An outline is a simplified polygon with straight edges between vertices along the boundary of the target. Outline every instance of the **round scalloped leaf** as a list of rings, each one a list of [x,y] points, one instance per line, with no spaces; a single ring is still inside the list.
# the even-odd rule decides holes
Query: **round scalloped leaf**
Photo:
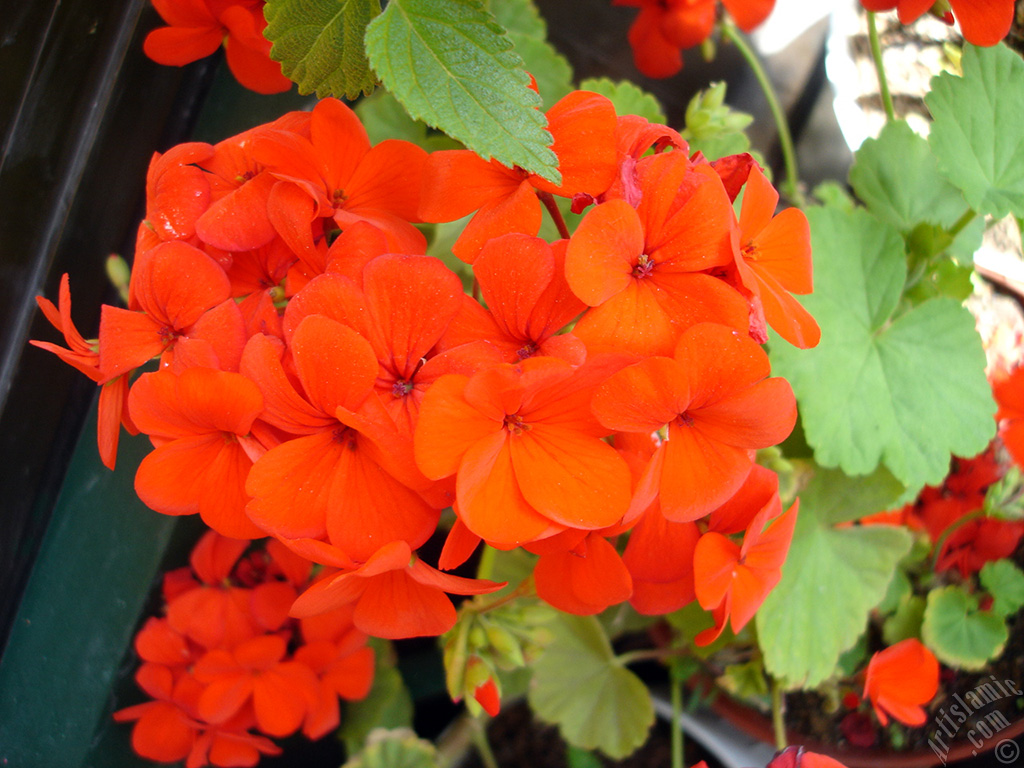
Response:
[[[812,234],[815,292],[802,300],[821,327],[821,342],[813,349],[799,350],[780,339],[771,340],[772,372],[789,379],[799,404],[804,432],[819,465],[840,468],[849,475],[870,474],[881,462],[908,488],[939,483],[947,474],[951,455],[972,456],[983,450],[995,433],[995,406],[985,372],[985,354],[971,314],[954,299],[934,298],[893,317],[907,277],[903,241],[896,229],[861,209],[851,212],[817,207],[807,211]]]
[[[665,124],[667,120],[660,102],[654,95],[643,90],[632,82],[626,80],[614,81],[606,77],[584,79],[580,84],[580,89],[597,93],[606,97],[612,102],[618,115],[636,115],[644,118],[652,123]]]
[[[962,194],[939,174],[937,164],[926,139],[916,134],[905,121],[895,121],[886,124],[877,138],[867,139],[856,153],[854,163],[849,172],[849,180],[857,195],[876,216],[906,233],[923,221],[949,228],[968,209]]]
[[[582,749],[598,750],[615,759],[625,758],[644,743],[654,719],[653,707],[647,687],[616,658],[606,635],[597,618],[560,614],[550,625],[553,637],[534,665],[534,675],[529,694],[529,704],[539,719],[559,726],[560,733],[567,742]]]
[[[978,600],[956,585],[933,590],[929,594],[921,632],[923,642],[936,656],[939,660],[948,666],[966,670],[980,670],[991,660],[997,658],[1002,652],[1008,639],[1008,630],[1002,618],[990,612],[978,611]]]
[[[1017,612],[1024,604],[1024,572],[1008,559],[1004,559],[986,563],[979,573],[980,582],[985,589],[993,598],[992,613],[998,616],[1006,617]]]
[[[362,751],[347,761],[341,768],[438,768],[439,764],[434,746],[431,742],[418,738],[412,729],[403,728],[391,730],[378,729],[371,732]]]
[[[780,582],[765,600],[756,615],[757,634],[767,671],[790,687],[814,687],[834,674],[842,654],[854,645],[865,629],[870,611],[884,598],[898,564],[910,549],[912,539],[906,530],[892,526],[834,527],[839,523],[885,508],[903,489],[884,469],[867,478],[850,478],[839,472],[819,469],[801,494],[800,511]]]
[[[938,161],[940,172],[963,192],[965,199],[974,210],[1000,218],[1011,212],[1016,216],[1024,216],[1024,62],[1016,52],[1004,45],[981,48],[966,44],[962,59],[963,77],[944,72],[931,80],[931,89],[924,99],[934,119],[929,136],[929,142]]]

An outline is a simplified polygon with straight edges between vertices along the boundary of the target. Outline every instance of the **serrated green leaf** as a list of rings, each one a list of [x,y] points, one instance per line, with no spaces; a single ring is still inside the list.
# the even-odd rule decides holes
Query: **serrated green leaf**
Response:
[[[1008,630],[1002,618],[989,612],[978,611],[978,599],[956,586],[949,586],[929,592],[922,627],[922,641],[945,665],[966,670],[979,670],[1001,653],[1008,639]]]
[[[490,5],[498,23],[503,26],[514,43],[516,52],[523,58],[527,70],[533,75],[543,103],[549,107],[572,90],[573,71],[569,62],[547,41],[547,25],[532,0],[501,0]]]
[[[923,221],[949,228],[968,208],[960,191],[941,176],[926,139],[916,134],[904,120],[886,123],[877,139],[867,139],[855,154],[854,162],[849,174],[849,180],[857,195],[874,215],[906,233]]]
[[[933,78],[925,101],[934,119],[930,132],[929,141],[942,174],[962,191],[967,202],[975,211],[1001,218],[1011,212],[1018,216],[1024,215],[1024,63],[1018,54],[1003,44],[983,49],[967,44],[962,59],[962,78],[945,72]]]
[[[613,758],[620,759],[630,754],[644,743],[654,719],[653,707],[648,690],[637,676],[623,666],[615,657],[609,642],[596,618],[561,614],[550,624],[554,638],[535,663],[534,675],[529,694],[529,704],[539,719],[556,724],[567,742],[582,749],[599,750]]]
[[[270,55],[272,59],[281,63],[282,73],[297,83],[301,94],[316,93],[318,97],[341,96],[351,99],[372,92],[377,82],[366,56],[363,40],[367,25],[381,12],[380,0],[267,0],[264,13],[268,23],[264,34],[273,44]]]
[[[996,560],[985,564],[979,573],[980,582],[985,589],[993,598],[992,613],[1003,618],[1015,613],[1024,605],[1024,572],[1008,559]]]
[[[517,166],[559,184],[561,179],[544,114],[538,110],[539,96],[530,89],[521,58],[514,52],[512,41],[478,0],[449,0],[441,4],[433,0],[390,0],[385,10],[368,26],[365,46],[371,63],[383,83],[402,103],[411,116],[447,133],[484,158],[492,158],[509,167]]]
[[[821,343],[814,349],[799,351],[782,340],[773,340],[771,347],[772,371],[790,380],[799,403],[805,435],[819,465],[840,468],[851,476],[872,472],[881,462],[908,488],[939,483],[946,475],[951,454],[970,456],[981,452],[995,433],[994,404],[985,374],[985,355],[971,314],[953,299],[935,298],[891,319],[907,277],[902,242],[897,230],[861,209],[849,214],[834,209],[812,208],[807,213],[811,226],[816,291],[802,302],[822,327]]]
[[[849,495],[852,508],[863,507],[869,498],[882,496],[879,489],[889,486],[892,480],[860,479],[868,485],[860,495],[855,492],[858,479],[844,478],[839,472],[818,472],[801,495],[801,504],[791,546],[782,570],[782,578],[756,614],[757,634],[767,671],[790,687],[814,687],[834,674],[842,654],[854,645],[865,630],[870,610],[882,600],[900,560],[909,550],[913,539],[906,530],[892,526],[862,526],[837,528],[833,525],[854,511],[842,501]]]
[[[644,118],[653,123],[664,124],[668,122],[661,104],[655,96],[645,91],[630,81],[622,80],[617,82],[606,77],[585,79],[580,84],[580,89],[597,93],[606,97],[612,102],[618,115],[637,115]]]

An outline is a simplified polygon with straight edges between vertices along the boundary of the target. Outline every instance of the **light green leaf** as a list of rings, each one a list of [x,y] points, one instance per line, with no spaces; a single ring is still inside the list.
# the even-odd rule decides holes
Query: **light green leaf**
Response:
[[[1001,218],[1011,212],[1018,216],[1024,215],[1024,62],[1017,53],[1003,45],[981,48],[966,44],[962,59],[962,78],[945,72],[932,79],[931,89],[924,99],[934,119],[928,140],[938,161],[940,172],[962,191],[967,202],[975,211]]]
[[[1024,572],[1008,559],[1002,559],[997,561],[991,561],[985,564],[979,573],[980,582],[985,589],[993,598],[992,613],[1004,618],[1017,612],[1024,604]]]
[[[782,570],[782,578],[756,614],[757,633],[767,671],[790,686],[814,687],[834,674],[842,654],[854,645],[865,629],[870,610],[882,600],[900,560],[909,550],[913,539],[906,530],[892,526],[864,526],[837,528],[832,525],[856,511],[859,515],[870,498],[880,499],[893,494],[891,477],[847,478],[836,472],[818,472],[801,495],[801,504],[791,546]],[[858,483],[866,485],[862,491],[856,491]]]
[[[644,118],[653,123],[664,124],[668,122],[661,104],[655,96],[643,90],[632,82],[626,80],[614,81],[606,77],[585,79],[580,84],[580,89],[597,93],[606,97],[612,102],[618,115],[637,115]]]
[[[923,221],[949,228],[968,208],[960,191],[941,176],[926,139],[916,134],[904,120],[886,123],[877,139],[867,139],[856,153],[848,178],[857,195],[874,215],[906,234]]]
[[[906,277],[902,241],[895,229],[860,209],[850,214],[837,210],[818,208],[807,210],[811,226],[816,291],[802,301],[821,326],[822,338],[816,349],[798,350],[779,339],[771,342],[773,372],[790,380],[797,398],[806,437],[820,465],[839,468],[851,475],[871,473],[881,462],[908,488],[939,483],[946,475],[951,454],[972,456],[984,449],[995,432],[994,404],[984,372],[985,356],[971,314],[956,301],[943,298],[929,300],[892,320]]]
[[[392,730],[378,729],[371,733],[365,747],[362,751],[345,762],[342,768],[439,768],[440,764],[436,750],[431,742],[417,737],[413,730],[405,728]]]
[[[399,99],[411,116],[441,130],[485,158],[492,158],[509,167],[517,166],[557,183],[561,181],[544,114],[538,110],[540,97],[528,87],[528,77],[521,58],[512,50],[512,41],[478,0],[390,0],[385,10],[368,26],[365,45],[372,65],[386,87]]]
[[[687,107],[685,115],[685,127],[681,132],[684,139],[688,141],[691,151],[700,151],[710,160],[715,160],[727,155],[736,154],[749,151],[751,144],[744,131],[754,119],[751,115],[734,110],[725,103],[726,89],[726,82],[718,82],[693,96]]]
[[[882,633],[884,642],[888,645],[893,645],[905,639],[920,637],[926,602],[923,597],[915,595],[908,595],[900,604],[893,615],[887,618],[883,624]]]
[[[441,133],[429,131],[424,123],[412,119],[393,95],[382,89],[360,100],[354,108],[364,126],[372,144],[376,144],[387,139],[400,139],[416,144],[429,152],[445,149],[457,149],[462,147],[458,143]]]
[[[377,81],[367,61],[363,40],[367,26],[380,12],[380,0],[268,0],[263,10],[268,23],[264,34],[273,44],[270,55],[273,60],[280,62],[283,74],[297,83],[301,94],[315,93],[321,98],[331,95],[353,99],[362,93],[369,94],[375,88]]]
[[[394,665],[394,652],[388,641],[371,638],[370,643],[374,647],[376,663],[372,688],[366,698],[347,704],[340,733],[346,747],[347,754],[352,755],[361,750],[370,732],[379,728],[404,728],[412,726],[413,708],[412,700],[400,674]]]
[[[922,626],[922,641],[945,665],[966,670],[980,670],[991,660],[1000,655],[1008,639],[1008,630],[1002,618],[989,612],[978,611],[978,599],[957,586],[948,586],[929,593]]]
[[[514,43],[516,52],[523,58],[527,70],[533,75],[544,105],[550,106],[572,90],[573,70],[567,59],[559,53],[547,40],[547,25],[532,0],[501,0],[490,5],[498,23],[503,26]]]
[[[535,663],[535,671],[528,702],[539,719],[558,725],[563,738],[576,747],[590,750],[597,749],[615,759],[626,757],[644,743],[655,717],[649,692],[640,679],[617,660],[597,618],[560,614],[551,624],[553,639]]]

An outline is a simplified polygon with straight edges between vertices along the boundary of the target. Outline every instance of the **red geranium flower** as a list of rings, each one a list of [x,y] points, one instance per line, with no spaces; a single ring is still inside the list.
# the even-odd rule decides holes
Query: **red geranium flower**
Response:
[[[938,688],[939,666],[936,657],[917,638],[909,638],[872,655],[867,669],[863,695],[870,700],[880,723],[887,726],[889,715],[907,725],[920,726],[926,722],[926,714],[922,706],[934,697]]]

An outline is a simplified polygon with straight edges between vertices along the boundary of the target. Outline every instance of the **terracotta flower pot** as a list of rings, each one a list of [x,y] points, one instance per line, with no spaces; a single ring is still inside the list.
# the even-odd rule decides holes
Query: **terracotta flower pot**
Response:
[[[1013,745],[999,749],[1004,742],[1015,740],[1024,733],[1024,719],[1020,719],[984,740],[980,748],[967,739],[953,742],[943,758],[931,748],[923,748],[902,752],[896,752],[875,748],[867,748],[824,743],[796,732],[787,732],[788,743],[801,745],[809,750],[831,756],[849,768],[928,768],[974,757],[996,749],[996,760],[1005,765],[1017,765],[1020,753],[1019,747]],[[774,743],[774,732],[770,719],[760,712],[725,695],[716,697],[712,707],[715,712],[742,731],[769,744]]]

